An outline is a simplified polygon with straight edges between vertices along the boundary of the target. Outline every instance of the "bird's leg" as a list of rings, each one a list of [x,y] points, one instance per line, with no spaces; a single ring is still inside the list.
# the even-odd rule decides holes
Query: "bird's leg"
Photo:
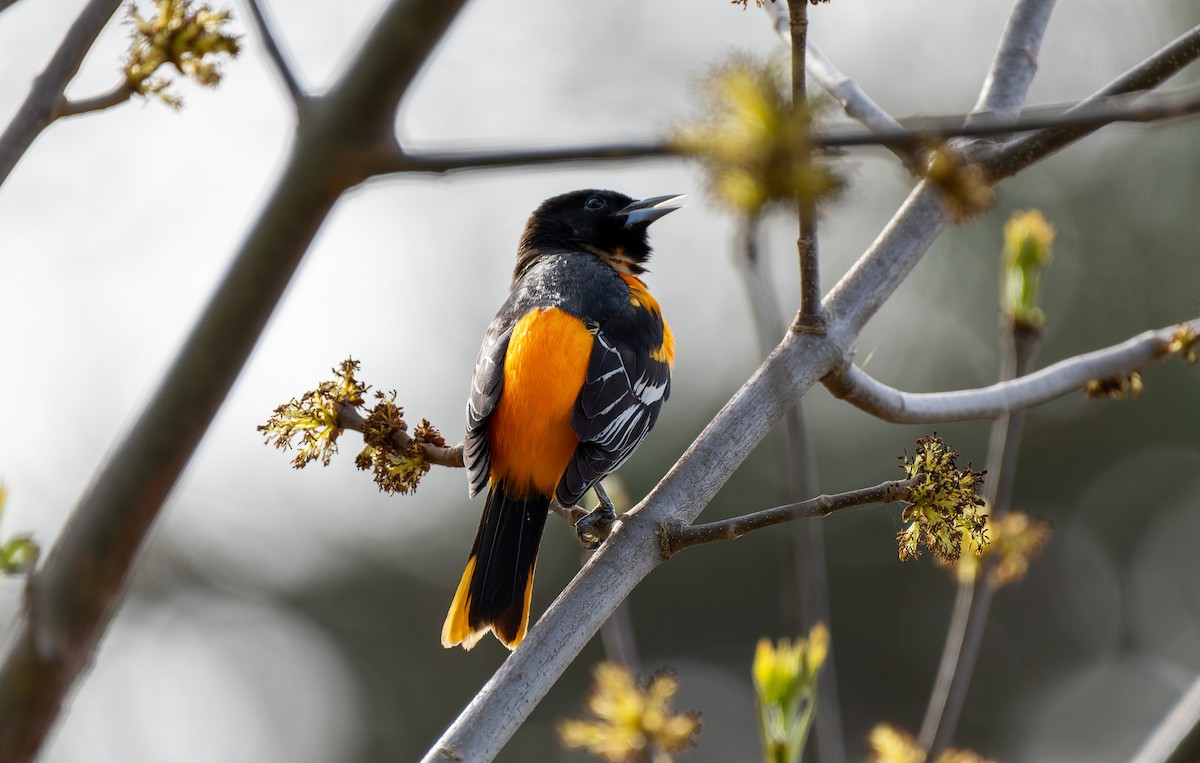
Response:
[[[581,546],[586,549],[593,549],[598,547],[609,535],[616,518],[614,503],[609,498],[598,481],[593,488],[600,503],[595,509],[578,520],[574,526]]]

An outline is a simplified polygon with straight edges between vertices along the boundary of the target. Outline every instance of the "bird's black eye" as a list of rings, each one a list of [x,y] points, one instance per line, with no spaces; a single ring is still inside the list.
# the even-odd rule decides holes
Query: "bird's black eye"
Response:
[[[604,208],[606,204],[605,200],[597,196],[590,196],[585,202],[585,207],[590,210],[598,210]]]

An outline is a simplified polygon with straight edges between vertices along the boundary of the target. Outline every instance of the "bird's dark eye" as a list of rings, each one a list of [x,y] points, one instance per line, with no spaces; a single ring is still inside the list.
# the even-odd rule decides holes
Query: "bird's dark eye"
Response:
[[[604,208],[606,204],[605,200],[597,196],[590,196],[585,202],[585,207],[590,210],[598,210]]]

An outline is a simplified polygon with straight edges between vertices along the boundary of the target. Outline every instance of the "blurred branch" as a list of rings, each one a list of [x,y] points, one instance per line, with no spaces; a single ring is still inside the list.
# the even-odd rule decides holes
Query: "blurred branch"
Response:
[[[312,98],[301,85],[292,67],[281,49],[279,42],[265,16],[260,0],[246,0],[251,12],[251,18],[273,68],[282,80],[298,112],[302,112]]]
[[[916,479],[888,481],[872,487],[830,495],[822,495],[818,497],[716,522],[694,525],[678,523],[664,524],[659,530],[664,558],[668,558],[691,546],[738,538],[750,532],[783,523],[805,518],[824,517],[841,510],[874,503],[889,503],[905,499]]]
[[[1,13],[17,3],[20,0],[0,0],[0,11]]]
[[[108,92],[87,99],[73,100],[63,97],[56,106],[51,115],[51,121],[63,118],[107,109],[125,102],[131,98],[135,91],[127,79],[123,79],[118,85]]]
[[[393,0],[380,15],[350,67],[297,130],[294,148],[284,172],[225,276],[145,410],[92,481],[39,573],[31,581],[28,616],[15,629],[6,661],[0,669],[0,746],[7,763],[32,761],[58,714],[68,691],[87,665],[123,591],[136,555],[162,505],[226,396],[320,225],[343,191],[364,179],[362,154],[393,139],[393,123],[399,101],[461,7],[462,0]],[[5,173],[15,162],[12,145],[25,146],[35,133],[27,125],[42,126],[83,54],[66,43],[35,85],[34,95],[49,92],[53,98],[31,96],[14,122],[24,143],[5,143]],[[77,45],[87,30],[84,48],[103,24],[98,8],[112,10],[118,3],[91,2],[67,37]],[[63,49],[79,54],[69,58]]]
[[[938,760],[949,745],[957,728],[978,657],[995,588],[990,581],[990,572],[997,559],[993,556],[985,560],[983,569],[971,580],[960,580],[943,651],[918,741],[931,760]],[[1004,414],[994,421],[991,430],[984,497],[989,507],[989,524],[999,520],[1009,509],[1017,455],[1026,412],[1022,409]],[[1026,376],[1032,366],[1041,338],[1040,330],[1017,328],[1013,320],[1002,320],[1002,366],[1000,376],[1002,383]]]
[[[1083,389],[1089,381],[1124,375],[1160,361],[1170,354],[1169,346],[1180,329],[1178,325],[1145,332],[1119,344],[1070,358],[1023,377],[977,389],[927,393],[904,392],[881,383],[856,366],[848,365],[823,380],[832,394],[877,417],[893,423],[926,424],[977,419],[994,419],[1056,398],[1073,391]],[[1200,318],[1183,324],[1193,331],[1200,331]]]
[[[1133,757],[1130,763],[1186,763],[1200,758],[1200,678],[1196,678],[1183,695]]]
[[[0,138],[0,184],[1,186],[37,136],[53,121],[54,113],[67,86],[73,78],[98,35],[121,4],[122,0],[90,0],[70,27],[65,37],[46,67],[34,80],[29,93]]]
[[[457,150],[408,152],[397,149],[384,152],[378,155],[371,167],[371,174],[378,175],[401,173],[427,173],[442,174],[467,170],[504,168],[518,166],[531,166],[554,163],[664,158],[683,155],[667,141],[652,141],[643,142],[581,145],[555,148],[503,149],[473,151]]]

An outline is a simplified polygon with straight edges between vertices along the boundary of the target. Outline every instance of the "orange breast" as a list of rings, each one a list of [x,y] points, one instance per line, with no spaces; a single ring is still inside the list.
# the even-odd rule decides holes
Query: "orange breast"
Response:
[[[493,480],[506,480],[510,493],[521,494],[531,490],[551,496],[573,453],[578,441],[570,425],[570,417],[584,381],[593,343],[593,336],[578,319],[556,308],[536,309],[523,317],[514,328],[505,358],[503,394],[489,422],[489,442],[491,450]]]

